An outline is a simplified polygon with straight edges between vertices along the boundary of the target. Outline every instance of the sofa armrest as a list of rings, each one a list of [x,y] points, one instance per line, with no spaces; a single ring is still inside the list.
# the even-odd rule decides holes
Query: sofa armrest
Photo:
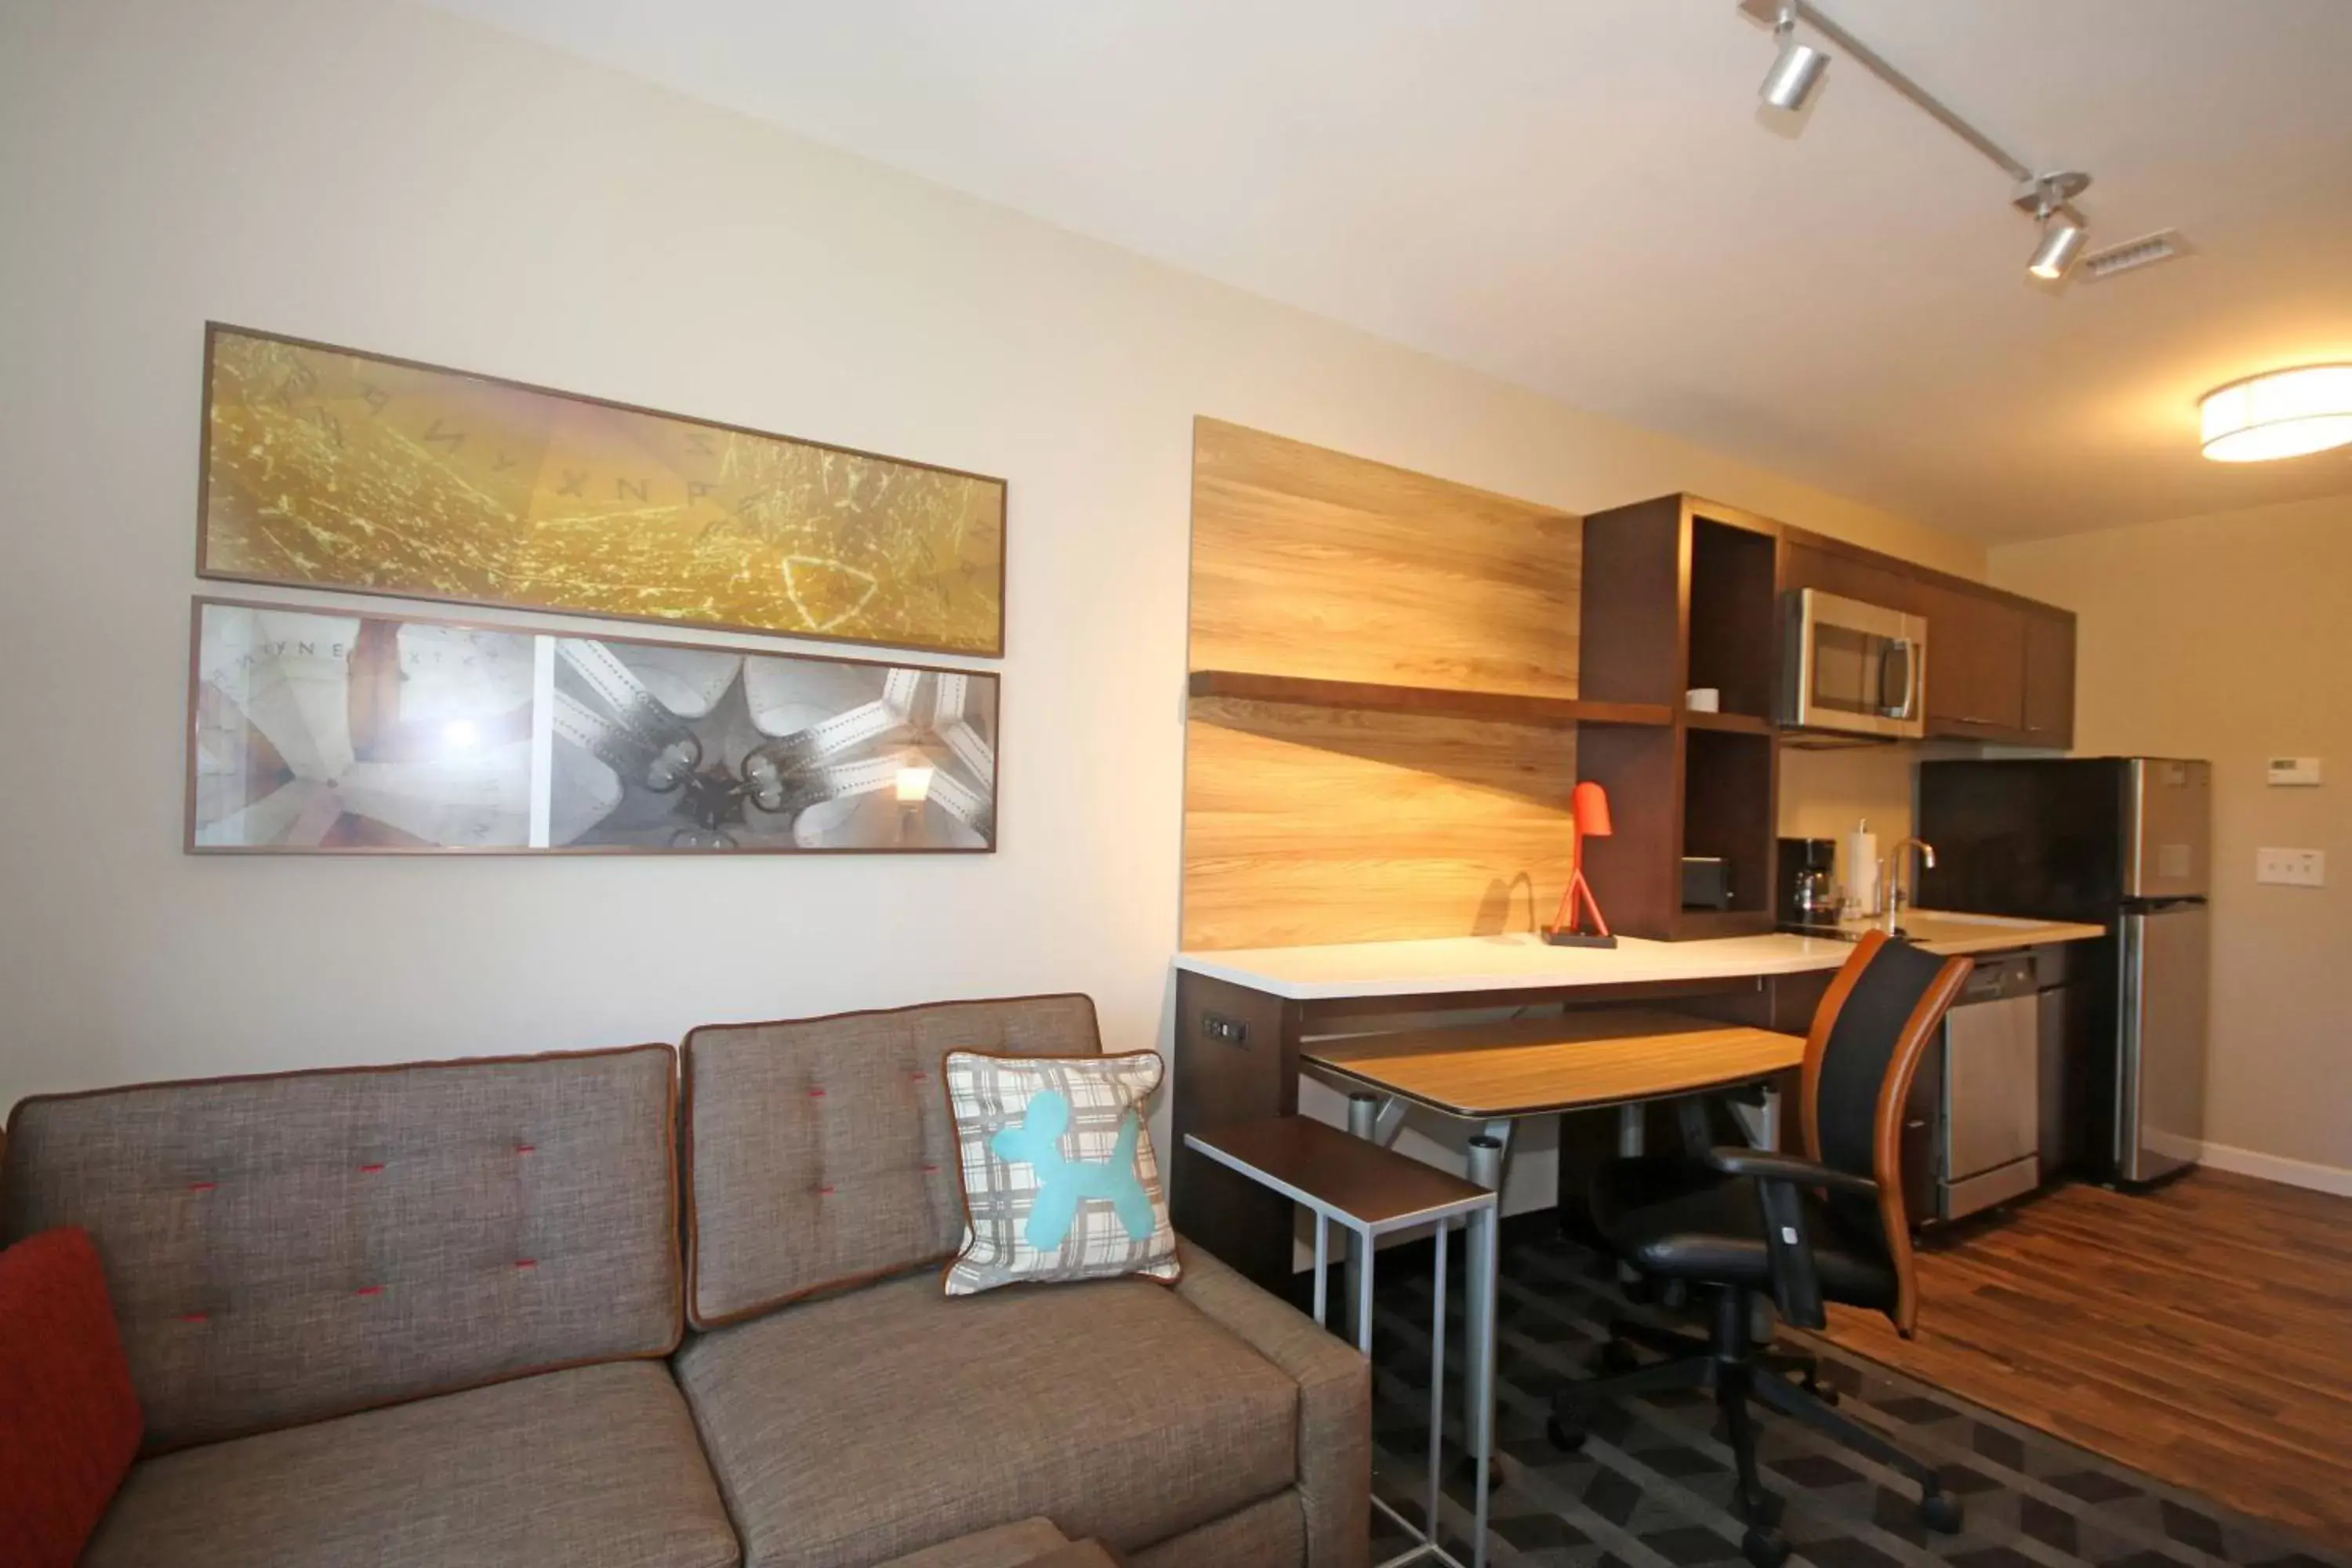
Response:
[[[1299,1384],[1297,1478],[1307,1530],[1307,1568],[1357,1568],[1370,1558],[1371,1381],[1369,1363],[1353,1347],[1320,1328],[1307,1316],[1254,1285],[1228,1266],[1180,1237],[1181,1279],[1175,1288],[1180,1298],[1232,1332]]]

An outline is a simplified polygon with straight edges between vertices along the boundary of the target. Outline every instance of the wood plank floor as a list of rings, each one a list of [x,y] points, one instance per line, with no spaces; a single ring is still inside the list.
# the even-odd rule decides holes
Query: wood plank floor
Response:
[[[2130,1197],[2089,1185],[2067,1186],[1920,1255],[1921,1308],[1917,1338],[1904,1342],[1883,1316],[1832,1306],[1830,1336],[1839,1344],[2141,1470],[2338,1546],[2352,1541],[2352,1200],[2216,1171],[2200,1170],[2150,1194]]]

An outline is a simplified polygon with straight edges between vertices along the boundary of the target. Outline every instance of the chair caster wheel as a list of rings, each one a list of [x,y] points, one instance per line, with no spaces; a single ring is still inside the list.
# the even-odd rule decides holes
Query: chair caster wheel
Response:
[[[1920,1521],[1928,1528],[1940,1533],[1950,1534],[1958,1532],[1963,1526],[1964,1510],[1958,1499],[1938,1492],[1924,1495],[1917,1510]]]
[[[1639,1361],[1632,1347],[1623,1341],[1612,1339],[1601,1347],[1596,1358],[1597,1366],[1605,1373],[1618,1374],[1633,1371],[1639,1365]]]
[[[1742,1542],[1742,1553],[1748,1563],[1755,1568],[1780,1568],[1790,1556],[1790,1547],[1776,1531],[1751,1528],[1745,1532]]]
[[[1549,1418],[1547,1425],[1547,1436],[1553,1446],[1564,1452],[1575,1452],[1581,1449],[1589,1433],[1585,1427],[1569,1424],[1556,1415]]]

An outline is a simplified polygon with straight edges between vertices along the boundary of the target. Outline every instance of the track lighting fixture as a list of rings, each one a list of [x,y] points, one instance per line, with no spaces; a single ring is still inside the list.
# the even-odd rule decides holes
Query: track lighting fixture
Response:
[[[2090,176],[2076,171],[2063,171],[2040,175],[2026,183],[2014,196],[2014,205],[2033,215],[2042,230],[2027,265],[2030,274],[2047,282],[2062,280],[2083,249],[2087,237],[2086,225],[2070,205],[2072,198],[2089,187]]]
[[[2083,250],[2087,238],[2087,221],[2072,203],[2091,183],[2089,175],[2076,171],[2037,174],[1807,0],[1740,0],[1741,9],[1753,17],[1769,21],[1780,50],[1759,90],[1764,102],[1779,110],[1800,110],[1821,81],[1830,56],[1796,39],[1795,29],[1800,20],[2018,181],[2017,205],[2037,219],[2042,230],[2027,267],[2033,277],[2053,282],[2063,279]]]
[[[1793,0],[1782,4],[1773,28],[1780,52],[1759,91],[1762,101],[1771,108],[1793,112],[1801,110],[1821,80],[1831,58],[1822,51],[1801,42],[1793,36],[1799,12]]]

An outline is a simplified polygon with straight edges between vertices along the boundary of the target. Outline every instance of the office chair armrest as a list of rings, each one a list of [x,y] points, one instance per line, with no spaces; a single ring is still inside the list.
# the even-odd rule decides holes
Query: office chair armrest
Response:
[[[1734,1146],[1719,1146],[1708,1151],[1707,1163],[1724,1174],[1791,1183],[1800,1187],[1814,1187],[1862,1195],[1875,1195],[1878,1187],[1872,1177],[1853,1174],[1796,1156],[1770,1151]]]
[[[1875,1182],[1797,1157],[1769,1151],[1725,1146],[1710,1150],[1708,1163],[1725,1174],[1755,1179],[1776,1304],[1783,1320],[1797,1328],[1820,1329],[1827,1326],[1818,1274],[1811,1251],[1801,1189],[1811,1187],[1854,1194],[1876,1194]]]

